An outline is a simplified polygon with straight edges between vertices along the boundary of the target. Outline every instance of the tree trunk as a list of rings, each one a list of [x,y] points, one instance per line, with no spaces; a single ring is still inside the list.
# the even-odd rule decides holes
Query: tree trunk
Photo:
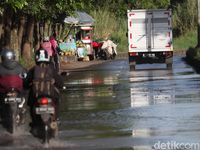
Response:
[[[4,30],[4,40],[3,47],[10,48],[11,46],[11,32],[12,20],[12,16],[13,12],[10,8],[6,8],[4,14],[5,12],[4,16],[5,14],[4,19],[4,25],[5,23]]]
[[[65,37],[67,32],[66,27],[66,25],[64,24],[62,24],[62,32],[60,33],[62,33],[60,37],[60,39],[64,39],[64,37]]]
[[[34,17],[31,16],[29,19],[28,24],[27,33],[28,37],[27,35],[28,39],[28,40],[31,44],[32,47],[33,45],[33,40],[34,26],[35,22]]]
[[[10,45],[11,49],[13,49],[15,52],[16,56],[16,60],[19,60],[20,53],[18,52],[20,52],[19,49],[18,41],[17,28],[13,28],[11,34],[11,47]]]
[[[45,21],[44,26],[44,37],[49,36],[48,29],[48,23],[49,22]]]
[[[55,32],[57,33],[55,33],[58,38],[60,35],[59,30],[60,28],[58,23],[56,23],[56,25]]]
[[[51,36],[52,34],[52,26],[50,22],[48,24],[48,35]]]
[[[20,15],[19,26],[18,31],[17,36],[18,34],[18,40],[19,48],[21,51],[22,47],[22,42],[24,30],[26,19],[26,18],[23,14],[21,17]],[[21,56],[21,53],[20,54]]]
[[[200,48],[200,0],[198,0],[198,38],[197,36],[198,42],[197,47]]]
[[[2,35],[3,31],[3,17],[4,16],[0,15],[0,37]]]
[[[26,34],[24,38],[25,40],[23,41],[25,41],[23,45],[22,52],[22,57],[26,59],[27,60],[31,60],[32,56],[33,40],[34,23],[34,17],[30,16],[29,16],[26,29],[27,29],[26,32]]]
[[[44,22],[40,22],[39,25],[39,31],[40,37],[40,41],[41,43],[44,37]]]
[[[2,45],[3,43],[2,44],[4,31],[3,28],[3,15],[0,15],[0,50],[2,47]]]
[[[11,32],[10,43],[11,43],[10,48],[14,50],[16,55],[16,59],[19,60],[19,50],[20,50],[18,42],[18,37],[17,32],[19,24],[18,19],[17,17],[13,17],[12,20],[12,25],[11,30],[12,28]],[[20,16],[18,14],[14,13],[13,16]]]
[[[41,40],[40,33],[40,25],[38,21],[36,24],[35,22],[34,33],[34,47],[33,45],[34,49],[35,50],[39,49],[40,45],[40,38]]]
[[[57,38],[60,39],[62,35],[63,28],[62,24],[59,24],[59,32],[58,30],[59,36],[58,34]]]

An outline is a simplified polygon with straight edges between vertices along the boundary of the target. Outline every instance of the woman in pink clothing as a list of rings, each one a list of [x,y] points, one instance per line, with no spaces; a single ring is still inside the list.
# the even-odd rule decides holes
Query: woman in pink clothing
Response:
[[[51,43],[54,50],[55,51],[57,51],[58,43],[55,39],[54,36],[50,36],[50,43]]]
[[[54,57],[53,55],[54,60],[54,64],[56,69],[57,69],[58,72],[60,67],[59,52],[59,48],[58,43],[55,38],[54,36],[50,36],[50,42],[54,51]]]
[[[59,63],[59,59],[58,59],[59,57],[56,50],[55,48],[54,50],[55,42],[52,44],[48,36],[46,37],[44,37],[44,39],[40,46],[40,48],[45,49],[48,53],[49,57],[50,55],[50,60],[52,64],[57,71],[59,71],[59,65],[60,67]],[[54,43],[54,47],[53,45]]]
[[[55,52],[51,43],[49,40],[49,37],[45,37],[42,43],[41,44],[41,48],[42,48],[46,50],[47,50],[49,56],[52,57],[54,56]]]

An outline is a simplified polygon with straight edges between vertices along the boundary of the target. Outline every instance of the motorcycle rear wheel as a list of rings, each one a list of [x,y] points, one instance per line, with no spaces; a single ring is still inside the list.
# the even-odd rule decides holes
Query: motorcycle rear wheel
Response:
[[[17,113],[17,104],[15,103],[9,106],[9,114],[8,112],[9,116],[8,118],[9,120],[8,121],[9,125],[9,129],[8,130],[13,134],[15,134],[17,129],[17,122],[19,119],[19,115]]]
[[[49,144],[49,127],[46,123],[44,126],[44,144],[47,145]]]

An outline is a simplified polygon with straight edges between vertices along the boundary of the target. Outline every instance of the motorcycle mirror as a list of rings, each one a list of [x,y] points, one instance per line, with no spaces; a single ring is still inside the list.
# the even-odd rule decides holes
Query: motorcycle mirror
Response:
[[[23,79],[25,79],[27,77],[27,73],[22,73],[18,75],[20,76],[19,77]]]

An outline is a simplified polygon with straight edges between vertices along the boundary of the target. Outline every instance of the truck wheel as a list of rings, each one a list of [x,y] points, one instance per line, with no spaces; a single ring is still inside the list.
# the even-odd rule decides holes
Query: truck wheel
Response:
[[[134,71],[135,69],[135,65],[130,65],[130,71]]]
[[[172,63],[168,63],[167,65],[166,63],[167,69],[172,69]]]
[[[167,60],[165,61],[167,69],[172,69],[172,65],[173,59],[171,58],[167,58],[169,59],[165,59]]]
[[[130,66],[130,71],[134,71],[136,68],[135,69],[136,65],[136,62],[132,62],[128,65]]]

